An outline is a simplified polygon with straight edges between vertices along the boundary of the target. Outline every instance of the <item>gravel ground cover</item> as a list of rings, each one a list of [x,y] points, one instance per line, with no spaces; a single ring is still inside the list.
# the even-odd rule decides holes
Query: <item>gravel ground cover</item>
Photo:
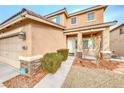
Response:
[[[37,83],[47,75],[47,72],[41,69],[39,69],[36,73],[29,76],[25,75],[18,75],[2,83],[8,88],[30,88],[34,87]]]
[[[72,66],[72,67],[69,73],[66,78],[65,82],[63,83],[62,88],[123,88],[124,86],[124,75],[123,75],[116,73],[113,72],[108,70],[98,69],[94,68],[90,68],[78,66]]]

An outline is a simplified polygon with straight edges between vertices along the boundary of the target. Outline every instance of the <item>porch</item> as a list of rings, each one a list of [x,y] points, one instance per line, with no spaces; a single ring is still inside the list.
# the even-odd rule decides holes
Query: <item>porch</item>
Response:
[[[110,46],[109,42],[110,34],[109,30],[110,26],[114,25],[115,24],[117,23],[115,22],[107,22],[109,23],[104,23],[92,25],[81,27],[70,29],[66,29],[66,31],[64,31],[64,33],[66,37],[66,46],[69,50],[70,55],[71,54],[75,54],[74,55],[78,52],[81,52],[82,53],[82,57],[91,57],[95,58],[96,56],[96,52],[99,52],[110,51]]]
[[[95,52],[97,48],[98,50],[98,48],[103,51],[106,51],[111,50],[109,48],[109,33],[108,33],[109,31],[104,30],[100,30],[96,31],[96,30],[93,31],[94,30],[90,31],[78,32],[74,34],[70,34],[66,35],[67,45],[68,50],[69,48],[69,53],[76,54],[78,52],[83,52],[81,53],[85,56],[95,56]],[[108,34],[107,36],[104,34]],[[107,32],[104,32],[105,31]]]

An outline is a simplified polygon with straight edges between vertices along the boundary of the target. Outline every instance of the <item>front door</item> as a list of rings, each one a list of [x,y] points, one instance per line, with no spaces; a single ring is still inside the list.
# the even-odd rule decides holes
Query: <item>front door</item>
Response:
[[[72,38],[67,38],[67,46],[69,50],[69,53],[76,53],[77,47],[77,38],[75,37],[70,37]]]

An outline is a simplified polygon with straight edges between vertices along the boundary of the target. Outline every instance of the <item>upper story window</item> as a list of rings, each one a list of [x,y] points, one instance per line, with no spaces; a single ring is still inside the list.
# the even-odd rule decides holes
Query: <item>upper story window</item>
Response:
[[[124,34],[124,29],[120,29],[120,34]]]
[[[71,24],[76,24],[76,17],[72,18],[71,19]]]
[[[51,18],[52,21],[58,24],[60,24],[60,16],[55,16],[57,17]]]
[[[88,16],[88,21],[90,21],[94,20],[95,16],[94,13],[88,13],[88,14],[87,18]]]

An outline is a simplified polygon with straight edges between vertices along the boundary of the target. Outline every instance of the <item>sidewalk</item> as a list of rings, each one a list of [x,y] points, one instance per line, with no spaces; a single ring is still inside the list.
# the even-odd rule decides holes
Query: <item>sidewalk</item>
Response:
[[[38,84],[36,84],[34,88],[60,88],[64,82],[65,79],[71,67],[72,63],[74,59],[74,57],[70,56],[69,56],[66,62],[63,62],[59,70],[54,74],[48,74],[46,77],[45,75],[45,79],[44,77]]]

